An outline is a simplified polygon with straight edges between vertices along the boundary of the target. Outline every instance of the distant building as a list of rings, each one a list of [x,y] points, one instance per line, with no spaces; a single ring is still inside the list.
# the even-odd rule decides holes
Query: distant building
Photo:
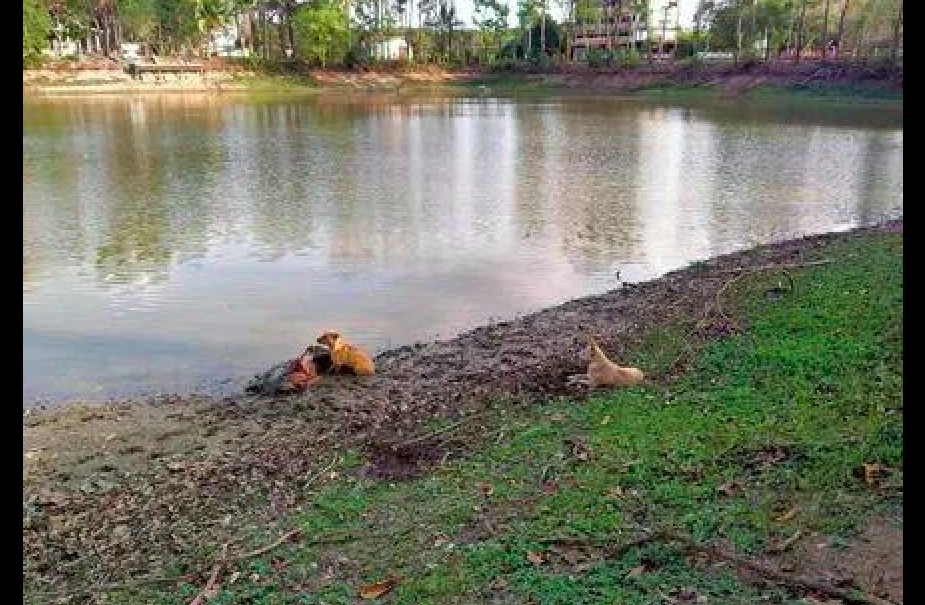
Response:
[[[248,51],[243,45],[239,35],[238,28],[233,24],[227,24],[211,31],[210,36],[209,51],[213,56],[226,57],[237,57],[242,58],[248,56]]]
[[[583,59],[591,50],[604,51],[626,51],[634,48],[641,53],[661,53],[666,55],[672,53],[676,47],[679,16],[677,2],[673,0],[650,0],[648,15],[632,11],[618,0],[601,0],[601,6],[595,18],[579,20],[575,24],[574,35],[570,47],[570,55],[572,59]]]
[[[412,59],[412,50],[405,38],[398,36],[394,36],[371,44],[371,53],[374,58],[378,60],[408,60]]]

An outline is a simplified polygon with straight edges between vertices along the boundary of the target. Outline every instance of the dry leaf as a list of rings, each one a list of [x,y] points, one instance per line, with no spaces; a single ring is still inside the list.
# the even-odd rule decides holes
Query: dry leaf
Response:
[[[582,441],[576,441],[571,443],[571,453],[578,459],[582,461],[587,461],[589,458],[589,450],[587,444]]]
[[[608,499],[621,499],[624,497],[625,493],[622,487],[618,486],[611,488],[608,492]]]
[[[558,485],[555,481],[546,481],[541,485],[541,489],[544,493],[551,494],[558,492]]]
[[[641,565],[640,566],[634,567],[628,571],[624,578],[633,578],[637,577],[641,575],[645,572],[645,566]]]
[[[526,552],[526,559],[531,563],[537,565],[541,564],[545,562],[545,557],[542,553],[538,553],[530,551]]]
[[[863,478],[866,484],[873,487],[879,485],[880,480],[886,475],[889,469],[886,467],[878,463],[865,463],[860,467],[856,468],[854,472],[855,476]]]
[[[396,577],[392,577],[382,581],[360,587],[358,591],[360,598],[367,600],[377,599],[383,596],[392,590],[398,583],[400,578]]]
[[[731,497],[735,495],[741,488],[741,484],[735,481],[731,481],[722,485],[717,488],[717,491],[726,496]]]
[[[775,519],[778,522],[785,522],[793,519],[796,515],[799,509],[796,504],[787,511]]]
[[[706,603],[707,599],[705,595],[700,595],[694,588],[680,588],[670,593],[675,603]]]

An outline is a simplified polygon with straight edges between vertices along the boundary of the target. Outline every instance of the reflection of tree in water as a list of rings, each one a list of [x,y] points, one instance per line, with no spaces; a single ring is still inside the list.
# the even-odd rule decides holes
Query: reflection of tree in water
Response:
[[[245,113],[248,151],[238,158],[245,167],[237,173],[246,175],[242,184],[247,191],[252,233],[262,248],[273,258],[289,252],[317,248],[323,244],[324,232],[329,231],[329,238],[343,253],[353,257],[375,245],[376,229],[370,222],[375,216],[378,200],[358,193],[358,184],[372,178],[368,167],[357,161],[357,145],[370,145],[364,134],[371,116],[365,103],[336,103],[329,100],[309,103],[297,102],[264,106]],[[338,248],[330,248],[330,254],[338,255]],[[370,161],[373,172],[378,168],[375,161]],[[319,216],[328,220],[319,224]],[[387,111],[386,106],[373,111]]]
[[[864,137],[863,152],[860,159],[862,163],[858,168],[860,173],[861,187],[854,211],[859,222],[863,224],[870,223],[883,219],[883,213],[893,208],[896,200],[890,198],[894,193],[886,186],[892,176],[889,169],[897,165],[902,166],[902,159],[897,163],[890,163],[888,156],[898,148],[901,157],[902,147],[892,147],[891,139],[893,135],[880,131],[865,133]],[[896,182],[901,183],[901,176]],[[900,186],[899,193],[903,192]]]
[[[205,255],[212,213],[210,209],[213,167],[222,161],[223,151],[216,135],[222,126],[221,111],[188,112],[181,106],[181,115],[174,115],[173,107],[122,104],[108,112],[105,128],[97,130],[102,133],[104,162],[98,168],[99,181],[96,188],[100,195],[95,203],[101,213],[98,236],[105,241],[97,247],[95,265],[104,284],[166,279],[170,265]]]
[[[566,107],[551,109],[517,105],[518,138],[523,143],[518,150],[520,173],[517,178],[516,213],[522,233],[544,228],[555,237],[565,256],[584,270],[601,271],[609,269],[615,261],[634,259],[639,253],[639,224],[631,175],[638,157],[639,131],[634,119],[635,112],[614,104],[595,102],[573,111]],[[620,133],[616,141],[608,136],[608,132]]]

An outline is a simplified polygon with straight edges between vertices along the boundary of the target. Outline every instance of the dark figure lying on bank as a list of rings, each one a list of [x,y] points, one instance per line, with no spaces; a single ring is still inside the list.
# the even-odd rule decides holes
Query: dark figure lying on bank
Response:
[[[331,354],[327,347],[311,345],[297,358],[276,365],[266,372],[256,376],[249,382],[245,389],[248,394],[273,395],[298,393],[317,383],[322,375],[334,372]]]
[[[361,349],[344,341],[338,332],[328,331],[319,336],[318,340],[323,346],[311,345],[297,358],[277,365],[266,372],[253,378],[245,389],[248,394],[274,395],[298,393],[318,383],[323,374],[344,374],[367,376],[374,374],[375,370],[374,363],[369,355]]]

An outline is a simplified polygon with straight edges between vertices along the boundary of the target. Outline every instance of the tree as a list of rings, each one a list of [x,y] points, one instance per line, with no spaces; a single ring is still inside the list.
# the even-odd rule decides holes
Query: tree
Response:
[[[539,14],[538,5],[536,0],[518,0],[517,11],[518,22],[522,32],[522,43],[524,58],[532,56],[533,43],[532,34],[533,26]]]
[[[440,1],[435,17],[425,23],[435,29],[438,50],[445,60],[449,60],[452,54],[455,30],[462,26],[463,22],[458,19],[455,6],[447,5],[445,1]]]
[[[836,50],[839,57],[842,53],[843,49],[843,43],[845,32],[846,17],[850,4],[850,0],[844,0],[843,2],[842,9],[840,14],[838,30],[836,41]]]
[[[150,47],[154,39],[158,24],[157,15],[153,0],[118,0],[117,7],[119,19],[128,31],[129,38],[140,43],[144,46],[146,56],[150,55]]]
[[[897,14],[893,24],[893,42],[891,46],[891,62],[895,64],[898,58],[898,54],[902,39],[901,35],[903,20],[903,4],[900,0],[898,11],[898,14]]]
[[[827,56],[829,43],[828,34],[828,28],[830,5],[830,0],[824,0],[824,17],[823,21],[822,44],[822,57],[824,60]]]
[[[200,31],[198,20],[197,2],[193,0],[156,0],[155,6],[159,24],[158,31],[165,45],[177,53],[184,47],[199,41]]]
[[[794,59],[795,62],[799,62],[802,52],[804,43],[805,23],[807,4],[807,0],[802,0],[801,3],[800,13],[798,22],[797,37],[797,44]]]
[[[496,53],[500,52],[501,38],[507,29],[510,8],[507,4],[499,0],[475,0],[474,9],[474,22],[488,37],[492,38],[492,48],[494,48]]]
[[[364,43],[368,46],[374,46],[382,40],[384,32],[394,26],[394,20],[393,7],[388,4],[387,0],[357,0],[353,3],[355,23],[361,31],[361,44]]]
[[[40,4],[39,0],[23,0],[23,65],[36,61],[40,56],[42,51],[46,46],[51,29],[51,23],[48,11],[44,5]]]
[[[313,0],[309,5],[299,8],[292,18],[293,28],[297,35],[299,56],[308,60],[318,60],[323,68],[330,63],[342,61],[346,56],[349,49],[349,22],[342,7],[329,0]]]

